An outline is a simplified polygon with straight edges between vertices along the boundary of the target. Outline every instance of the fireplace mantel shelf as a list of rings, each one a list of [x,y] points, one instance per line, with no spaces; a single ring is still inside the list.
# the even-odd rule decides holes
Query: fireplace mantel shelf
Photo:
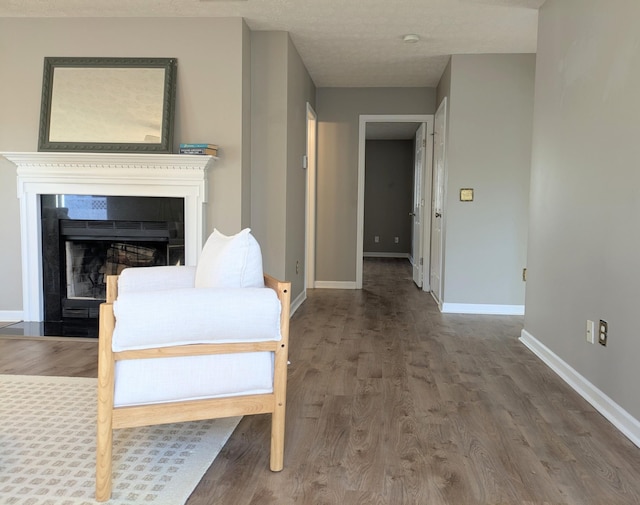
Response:
[[[19,167],[91,167],[96,166],[134,168],[192,169],[206,169],[216,157],[204,155],[155,154],[105,153],[57,152],[7,152],[0,154],[11,161]]]
[[[202,245],[205,226],[203,208],[208,199],[207,171],[217,158],[210,156],[162,154],[31,152],[0,153],[17,167],[17,190],[20,201],[23,287],[23,309],[25,321],[42,321],[42,282],[40,208],[40,194],[62,194],[124,196],[175,197],[183,198],[185,203],[185,255],[187,264],[195,265]]]

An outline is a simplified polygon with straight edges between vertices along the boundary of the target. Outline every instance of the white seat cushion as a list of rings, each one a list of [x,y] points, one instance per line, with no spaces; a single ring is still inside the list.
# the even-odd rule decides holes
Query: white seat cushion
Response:
[[[264,287],[264,281],[260,246],[251,234],[250,229],[246,228],[234,236],[226,236],[215,229],[206,242],[198,261],[195,279],[195,288],[228,287],[232,288],[249,287]]]

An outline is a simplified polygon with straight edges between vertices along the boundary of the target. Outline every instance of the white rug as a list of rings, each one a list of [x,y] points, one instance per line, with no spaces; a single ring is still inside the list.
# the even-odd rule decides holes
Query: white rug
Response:
[[[95,483],[96,379],[77,378],[0,375],[0,504],[5,505],[93,505],[97,503],[94,498]],[[183,505],[239,422],[238,418],[233,418],[114,430],[113,491],[109,505],[141,504],[160,505]]]

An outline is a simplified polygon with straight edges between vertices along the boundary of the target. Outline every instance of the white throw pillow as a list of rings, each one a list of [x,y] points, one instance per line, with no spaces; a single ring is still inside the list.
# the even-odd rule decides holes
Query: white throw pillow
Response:
[[[250,229],[246,228],[234,236],[226,236],[215,229],[206,242],[199,259],[195,277],[195,288],[228,287],[232,288],[247,287],[264,287],[264,283],[261,252],[259,244],[251,234]]]

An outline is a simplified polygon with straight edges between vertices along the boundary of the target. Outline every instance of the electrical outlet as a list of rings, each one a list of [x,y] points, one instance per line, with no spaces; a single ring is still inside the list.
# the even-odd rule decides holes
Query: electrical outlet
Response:
[[[599,323],[599,336],[598,340],[599,342],[602,346],[606,346],[607,344],[608,332],[608,324],[605,320],[600,320]]]
[[[396,236],[394,239],[394,241],[397,245],[399,242],[399,237]]]
[[[374,241],[375,243],[379,243],[379,236],[374,236]]]
[[[595,322],[590,320],[587,320],[586,327],[586,340],[588,343],[595,344]]]

